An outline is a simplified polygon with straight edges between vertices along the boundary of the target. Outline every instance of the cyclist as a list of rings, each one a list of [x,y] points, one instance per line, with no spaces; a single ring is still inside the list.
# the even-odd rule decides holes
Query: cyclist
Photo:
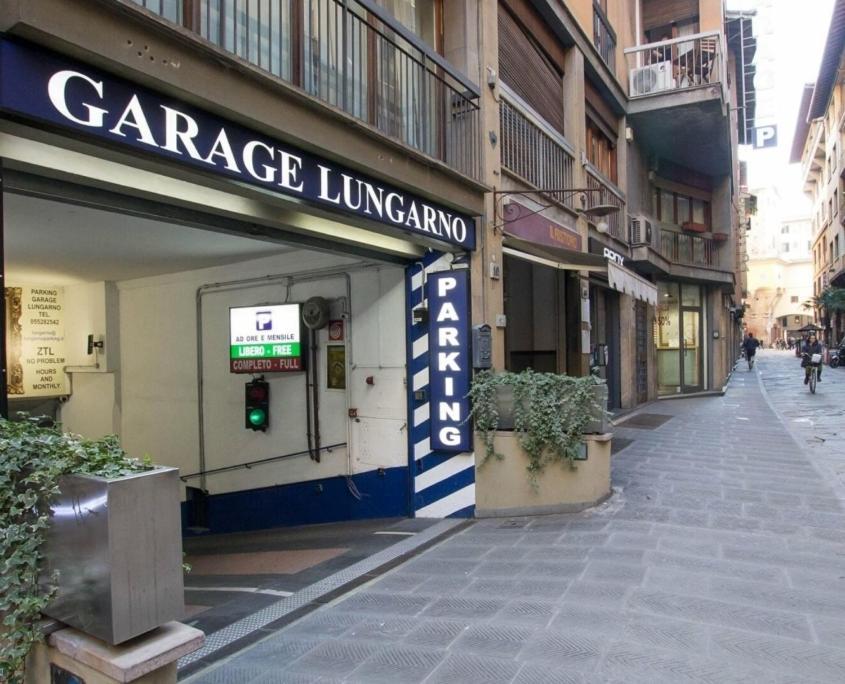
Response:
[[[760,343],[753,335],[750,331],[742,344],[742,347],[745,352],[746,357],[750,370],[753,365],[754,359],[757,349]]]
[[[805,375],[804,384],[809,384],[811,364],[807,359],[814,354],[822,354],[822,346],[815,334],[811,332],[801,349],[802,355],[807,355],[802,357],[802,365],[805,369]],[[817,382],[821,381],[822,364],[818,364],[817,369]]]

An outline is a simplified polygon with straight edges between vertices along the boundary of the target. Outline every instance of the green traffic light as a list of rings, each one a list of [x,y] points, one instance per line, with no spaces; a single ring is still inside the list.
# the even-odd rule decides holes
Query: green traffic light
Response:
[[[265,423],[266,418],[266,414],[264,410],[259,408],[255,408],[250,411],[248,415],[248,419],[251,424],[255,426],[259,426]]]

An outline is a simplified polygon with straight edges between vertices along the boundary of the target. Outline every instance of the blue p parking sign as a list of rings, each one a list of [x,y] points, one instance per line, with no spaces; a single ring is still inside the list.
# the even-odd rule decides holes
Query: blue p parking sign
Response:
[[[777,146],[777,125],[767,125],[754,128],[753,143],[754,149],[759,149],[775,147]]]

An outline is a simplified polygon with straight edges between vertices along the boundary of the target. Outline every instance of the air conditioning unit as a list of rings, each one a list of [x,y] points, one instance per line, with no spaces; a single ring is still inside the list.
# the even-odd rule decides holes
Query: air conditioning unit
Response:
[[[656,93],[674,88],[675,84],[672,75],[672,61],[662,61],[643,67],[632,69],[629,75],[629,92],[631,97]]]
[[[629,238],[631,246],[642,245],[652,245],[653,224],[644,216],[629,216]]]

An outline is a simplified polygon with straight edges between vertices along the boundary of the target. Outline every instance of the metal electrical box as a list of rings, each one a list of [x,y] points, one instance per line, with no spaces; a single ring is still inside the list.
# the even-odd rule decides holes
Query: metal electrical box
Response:
[[[486,324],[479,324],[472,327],[472,360],[473,368],[478,369],[488,369],[492,367],[492,330],[490,325]]]

